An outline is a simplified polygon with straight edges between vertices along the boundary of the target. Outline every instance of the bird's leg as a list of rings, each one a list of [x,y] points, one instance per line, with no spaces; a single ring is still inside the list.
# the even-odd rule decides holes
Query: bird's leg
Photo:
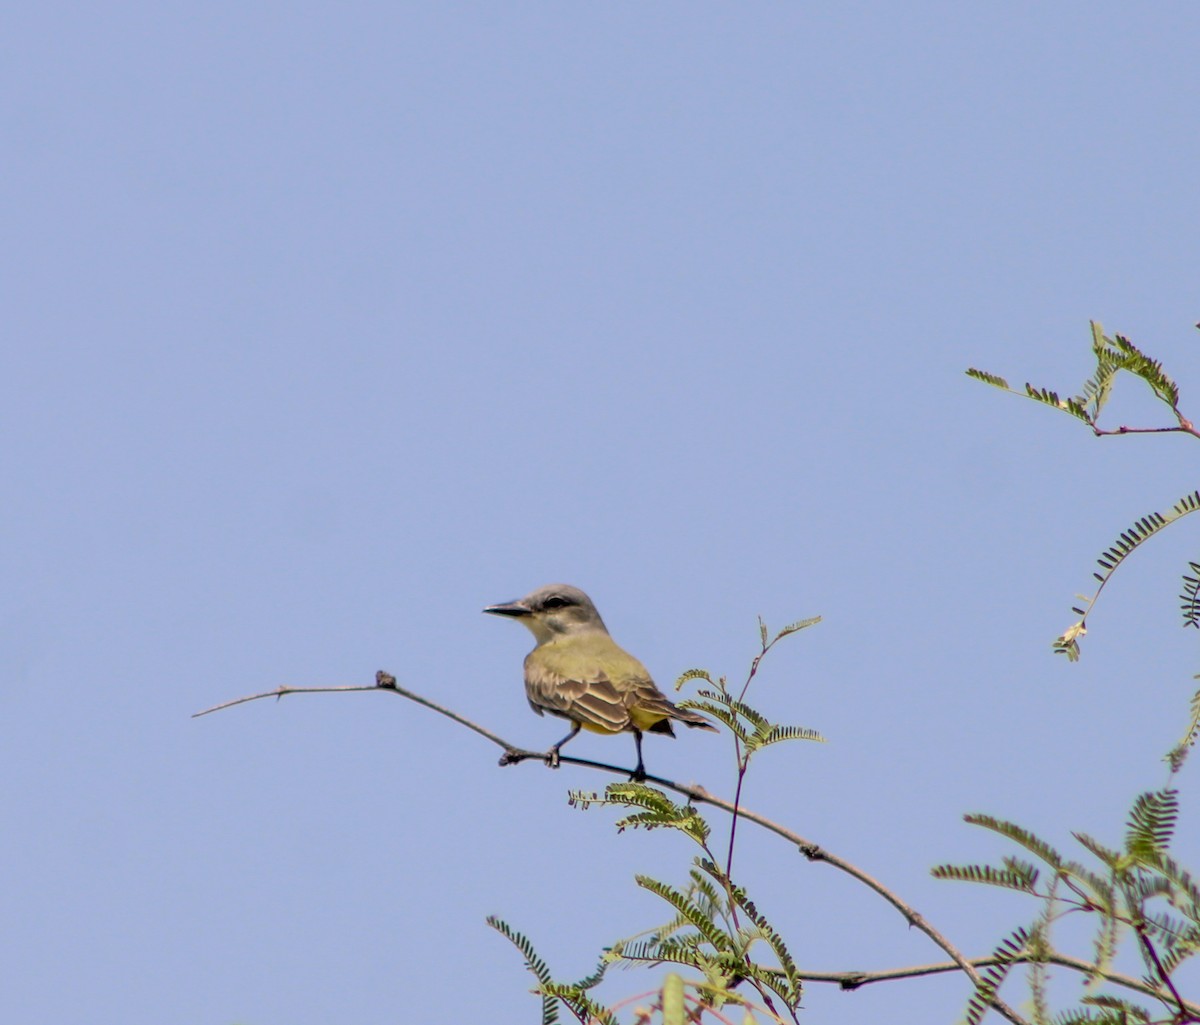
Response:
[[[559,768],[559,750],[563,746],[577,735],[581,729],[581,724],[574,722],[571,731],[568,735],[554,745],[547,754],[545,760],[548,767],[555,768]]]
[[[631,776],[631,780],[639,782],[645,780],[646,776],[642,753],[642,735],[641,731],[633,728],[638,759],[637,765]]]

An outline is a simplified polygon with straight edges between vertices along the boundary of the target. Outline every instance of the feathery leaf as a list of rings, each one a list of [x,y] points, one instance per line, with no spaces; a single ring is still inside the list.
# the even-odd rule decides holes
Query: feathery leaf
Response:
[[[1107,1025],[1143,1025],[1151,1020],[1150,1013],[1144,1008],[1122,998],[1107,994],[1083,996],[1082,1002],[1103,1009],[1100,1016],[1089,1020]]]
[[[1056,870],[1063,864],[1062,856],[1049,844],[1023,828],[1013,823],[990,816],[978,814],[969,814],[964,816],[964,822],[992,830],[1024,847]]]
[[[1200,565],[1193,561],[1189,561],[1189,567],[1192,575],[1184,574],[1182,578],[1183,588],[1179,596],[1185,626],[1200,628]]]
[[[510,941],[523,956],[527,969],[538,979],[540,993],[543,986],[551,984],[551,975],[545,961],[536,953],[530,940],[496,916],[488,916],[486,923]],[[558,1021],[557,1008],[553,997],[542,994],[542,1025],[557,1025]]]
[[[821,616],[814,616],[790,624],[781,629],[775,636],[771,642],[772,645],[785,637],[819,623],[823,620]]]
[[[779,964],[780,973],[787,984],[785,990],[780,990],[777,986],[773,986],[788,1003],[790,1007],[795,1007],[799,1002],[802,990],[802,983],[799,976],[799,971],[782,938],[757,909],[754,903],[747,898],[744,890],[738,887],[732,887],[732,893],[735,901],[753,923],[760,938],[767,943]]]
[[[969,368],[965,371],[967,375],[995,387],[1010,391],[1012,390],[1006,380],[1000,376],[973,368]]]
[[[721,704],[703,698],[687,699],[677,702],[679,708],[701,712],[713,718],[722,723],[744,743],[748,740],[749,733],[736,714],[729,708],[727,703]]]
[[[1122,860],[1122,854],[1118,851],[1110,848],[1083,832],[1072,832],[1073,837],[1108,868],[1113,869],[1117,868]]]
[[[1173,774],[1179,772],[1190,750],[1195,743],[1200,731],[1200,690],[1192,696],[1190,704],[1190,717],[1187,729],[1180,740],[1166,756]]]
[[[1018,928],[998,945],[992,956],[998,960],[980,972],[980,981],[969,1000],[964,1018],[965,1025],[978,1025],[990,1009],[1000,987],[1013,965],[1014,961],[1024,953],[1028,942],[1029,934],[1024,928]]]
[[[980,883],[1032,893],[1038,875],[1037,870],[1030,866],[1028,873],[1007,868],[1001,869],[986,865],[962,865],[942,864],[931,868],[931,874],[934,878],[946,880]]]
[[[1118,537],[1096,560],[1102,571],[1092,573],[1099,584],[1094,593],[1085,600],[1086,610],[1090,611],[1114,572],[1128,556],[1147,540],[1181,517],[1200,509],[1200,491],[1196,491],[1178,500],[1167,514],[1152,512],[1137,520]],[[1086,633],[1086,615],[1055,640],[1053,648],[1056,653],[1066,654],[1069,660],[1076,661],[1079,657],[1078,639]],[[1187,619],[1186,576],[1185,579],[1185,595],[1180,596],[1185,601],[1185,623]]]
[[[585,1021],[590,1025],[619,1025],[618,1020],[613,1013],[589,997],[574,984],[548,982],[541,985],[538,990],[546,1000],[560,999],[567,1004],[581,1021]]]
[[[730,948],[730,937],[716,926],[710,918],[683,892],[667,884],[643,875],[638,875],[634,877],[638,885],[654,893],[673,906],[704,938],[716,951],[724,951]]]
[[[694,679],[699,679],[711,684],[715,685],[708,671],[700,668],[693,668],[685,671],[676,679],[675,686],[676,691],[680,690],[684,684]]]
[[[818,732],[811,729],[793,726],[774,725],[764,731],[756,731],[752,739],[755,748],[759,748],[783,741],[792,740],[801,740],[825,743],[825,738]]]
[[[1140,861],[1156,861],[1167,851],[1178,815],[1178,792],[1172,788],[1159,791],[1147,792],[1138,796],[1130,813],[1125,845],[1128,853]]]

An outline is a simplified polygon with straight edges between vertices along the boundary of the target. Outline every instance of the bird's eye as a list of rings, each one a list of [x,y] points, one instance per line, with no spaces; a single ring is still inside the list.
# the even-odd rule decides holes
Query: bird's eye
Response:
[[[556,609],[564,607],[571,603],[564,597],[555,595],[547,598],[543,603],[543,607],[547,609]]]

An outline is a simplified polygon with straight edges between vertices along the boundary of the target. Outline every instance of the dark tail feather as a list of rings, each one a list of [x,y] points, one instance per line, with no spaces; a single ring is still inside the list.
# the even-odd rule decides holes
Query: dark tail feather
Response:
[[[701,715],[687,710],[683,710],[673,706],[672,716],[682,722],[690,728],[698,728],[713,732],[718,732],[717,728],[708,719]]]

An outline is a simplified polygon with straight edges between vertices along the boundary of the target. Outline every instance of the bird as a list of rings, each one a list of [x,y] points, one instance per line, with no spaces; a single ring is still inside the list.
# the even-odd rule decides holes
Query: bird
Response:
[[[579,587],[550,583],[515,601],[486,606],[484,613],[517,619],[532,632],[537,643],[524,660],[525,691],[532,709],[540,715],[547,713],[571,721],[571,732],[547,751],[546,764],[558,768],[560,749],[583,729],[602,734],[633,732],[638,760],[632,779],[646,779],[641,742],[643,732],[662,733],[674,737],[673,720],[690,727],[718,732],[704,716],[677,707],[657,688],[644,664],[615,644],[592,600]]]

